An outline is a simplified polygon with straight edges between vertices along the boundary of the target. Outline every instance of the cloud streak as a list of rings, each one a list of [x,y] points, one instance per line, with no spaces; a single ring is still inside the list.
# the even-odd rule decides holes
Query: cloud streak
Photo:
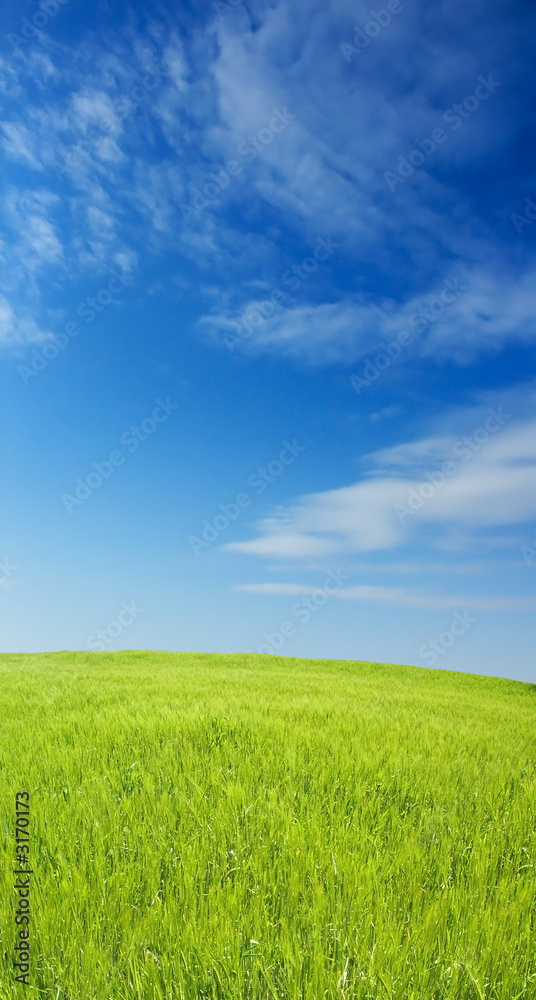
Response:
[[[289,506],[293,520],[292,527],[279,527],[269,519],[259,521],[257,538],[227,545],[227,550],[247,555],[292,560],[312,556],[395,549],[419,538],[432,548],[455,530],[478,534],[479,530],[525,524],[536,516],[536,419],[522,420],[506,426],[496,419],[495,432],[486,431],[486,440],[480,433],[487,415],[475,412],[469,434],[458,437],[451,435],[426,437],[368,455],[365,478],[348,486],[307,495]],[[445,462],[454,467],[449,476],[439,470]],[[434,488],[431,476],[441,476],[441,483]],[[412,496],[417,496],[421,502],[412,505]],[[404,508],[408,516],[400,517],[400,508]],[[423,482],[430,488],[422,490]]]
[[[337,599],[353,601],[360,603],[379,603],[408,608],[437,610],[461,608],[484,611],[536,611],[536,598],[521,596],[430,595],[418,591],[402,588],[363,585],[343,588],[332,593]],[[311,596],[319,590],[316,586],[285,583],[251,583],[234,586],[234,591],[270,596]]]

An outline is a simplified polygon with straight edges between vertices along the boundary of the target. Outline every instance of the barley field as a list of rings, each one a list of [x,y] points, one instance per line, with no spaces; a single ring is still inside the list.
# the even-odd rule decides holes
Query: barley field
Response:
[[[1,656],[0,812],[3,891],[0,900],[2,967],[0,997],[57,1000],[530,1000],[536,998],[536,922],[535,917],[536,685],[466,674],[384,664],[259,656],[124,651]],[[29,791],[30,925],[30,986],[15,981],[15,795]]]

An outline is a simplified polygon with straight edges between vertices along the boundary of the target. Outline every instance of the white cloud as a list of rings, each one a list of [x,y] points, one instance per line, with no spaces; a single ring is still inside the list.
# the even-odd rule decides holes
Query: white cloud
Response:
[[[33,344],[40,343],[48,339],[51,335],[49,331],[43,331],[31,317],[16,315],[12,306],[6,298],[0,294],[0,347],[7,348],[17,348],[25,344]]]
[[[252,332],[239,342],[254,351],[269,350],[291,356],[303,357],[311,361],[334,361],[353,356],[359,356],[372,349],[375,343],[375,329],[381,321],[381,308],[374,306],[366,306],[345,301],[315,306],[299,306],[285,309],[253,328]],[[202,325],[214,328],[219,331],[226,330],[234,334],[240,328],[240,320],[230,320],[224,317],[206,316],[200,320]],[[258,312],[256,300],[247,304],[242,313],[244,317]]]
[[[463,167],[492,152],[514,126],[503,109],[496,127],[499,104],[487,104],[393,196],[382,175],[414,141],[442,123],[443,109],[469,92],[478,74],[503,54],[495,38],[472,38],[476,52],[462,53],[438,30],[448,10],[425,15],[413,4],[359,58],[368,65],[365,75],[345,62],[338,45],[352,36],[356,13],[350,0],[319,5],[310,0],[293,7],[277,1],[251,14],[243,4],[228,17],[192,32],[184,45],[169,21],[149,21],[143,35],[129,21],[105,48],[86,37],[75,62],[60,44],[29,47],[20,68],[18,86],[29,76],[50,82],[46,103],[27,93],[23,121],[18,94],[12,120],[4,122],[3,149],[8,157],[49,175],[90,131],[108,121],[110,133],[96,139],[63,178],[66,208],[61,227],[48,217],[72,278],[80,266],[97,265],[131,249],[134,239],[150,253],[166,253],[171,243],[197,262],[210,258],[220,302],[219,314],[203,318],[203,328],[237,329],[229,298],[240,313],[249,305],[233,288],[249,288],[244,262],[267,282],[284,257],[286,238],[305,247],[321,232],[341,242],[340,261],[333,259],[312,296],[304,285],[299,297],[253,332],[243,349],[304,359],[313,364],[355,362],[403,329],[410,313],[427,301],[453,267],[470,289],[414,340],[416,353],[465,361],[481,351],[494,351],[511,340],[531,341],[536,333],[535,269],[498,244],[456,188],[438,180],[437,164],[448,162]],[[274,107],[286,108],[296,119],[201,213],[198,229],[186,227],[177,207],[192,188],[236,154],[237,144],[266,125]],[[115,101],[132,93],[146,72],[165,74],[161,83],[122,120]],[[60,256],[51,231],[32,234],[39,257],[52,261]],[[95,230],[92,206],[114,218],[107,235]],[[353,271],[352,292],[338,288],[338,263]],[[390,298],[395,274],[400,304],[394,309]],[[257,223],[267,209],[273,222],[269,231]],[[393,50],[399,54],[394,88]],[[476,1],[466,23],[474,24]]]
[[[393,549],[418,537],[433,545],[453,531],[476,532],[485,528],[497,528],[526,523],[536,517],[536,418],[501,424],[486,411],[475,411],[465,436],[433,436],[368,455],[369,477],[346,487],[307,495],[289,507],[293,518],[292,527],[279,527],[272,517],[259,522],[257,539],[225,545],[226,550],[268,558],[298,558],[320,554]],[[443,462],[451,463],[448,474],[442,471]],[[485,431],[486,419],[495,430]]]
[[[62,255],[62,248],[53,226],[49,220],[40,216],[34,215],[28,215],[26,219],[24,235],[24,239],[29,248],[43,261],[50,263],[56,262]]]
[[[37,153],[38,145],[38,137],[21,122],[2,122],[0,126],[5,136],[1,139],[0,144],[5,153],[11,158],[36,170],[43,171],[44,167]]]
[[[259,314],[260,299],[246,302],[235,317],[225,314],[203,316],[201,326],[212,330],[211,336],[222,343],[225,331],[232,334],[239,349],[254,353],[267,352],[299,358],[313,364],[340,362],[353,363],[370,354],[371,359],[404,330],[412,336],[412,343],[404,348],[404,358],[409,351],[425,357],[452,358],[463,363],[470,360],[482,350],[498,350],[507,340],[536,341],[536,268],[531,268],[521,275],[503,274],[500,284],[494,271],[472,268],[447,277],[424,295],[411,296],[401,309],[394,309],[392,300],[361,297],[359,301],[345,299],[313,306],[293,305],[291,300],[254,326],[244,327],[243,320]],[[447,304],[439,298],[449,280],[456,289],[456,300]]]
[[[91,91],[85,89],[72,95],[71,100],[71,115],[72,127],[84,133],[92,126],[100,127],[104,125],[106,129],[117,133],[120,129],[120,120],[114,112],[113,107],[113,102],[110,95],[101,90]]]
[[[223,548],[237,552],[274,558],[280,557],[287,558],[299,558],[333,553],[336,548],[334,541],[314,537],[310,535],[287,531],[275,531],[251,542],[230,543]],[[261,521],[259,527],[263,530],[263,522]],[[271,524],[274,519],[269,519]]]
[[[399,406],[394,404],[372,413],[369,415],[370,422],[377,423],[383,420],[388,420],[397,416],[402,413],[402,408]]]

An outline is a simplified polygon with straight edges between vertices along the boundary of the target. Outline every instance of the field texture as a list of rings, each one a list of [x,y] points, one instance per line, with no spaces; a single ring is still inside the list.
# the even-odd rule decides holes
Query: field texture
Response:
[[[0,903],[2,974],[0,997],[63,1000],[246,1000],[533,1000],[536,996],[536,922],[535,918],[536,686],[478,676],[372,663],[298,660],[263,656],[125,652],[1,656],[2,717],[0,753],[2,889]],[[30,986],[16,982],[15,798],[22,789],[30,792]]]

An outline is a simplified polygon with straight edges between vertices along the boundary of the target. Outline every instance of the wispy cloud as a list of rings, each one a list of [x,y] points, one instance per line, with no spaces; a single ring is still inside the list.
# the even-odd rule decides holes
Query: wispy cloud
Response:
[[[339,599],[366,603],[368,602],[389,604],[401,607],[421,609],[445,609],[466,608],[470,610],[491,611],[536,611],[536,597],[514,596],[434,595],[404,588],[372,586],[364,585],[342,588],[334,592],[333,596]],[[314,586],[286,583],[252,583],[234,586],[235,591],[271,596],[298,596],[313,595],[319,588]]]
[[[494,422],[489,414],[475,411],[464,436],[436,435],[382,450],[367,456],[366,478],[349,486],[307,495],[289,506],[293,519],[292,527],[277,527],[271,520],[259,521],[257,537],[249,541],[231,543],[226,548],[231,551],[268,558],[300,558],[319,555],[390,549],[404,545],[418,537],[433,546],[454,529],[477,533],[481,529],[502,527],[525,523],[536,516],[536,420],[522,420],[501,426],[500,417]],[[486,418],[494,429],[490,431],[485,428]],[[449,464],[449,473],[442,472],[445,462]]]
[[[7,299],[0,293],[0,347],[7,349],[11,348],[17,349],[26,344],[36,344],[44,342],[51,336],[51,331],[41,329],[37,323],[30,317],[16,314],[14,309]]]
[[[404,330],[412,337],[412,353],[422,357],[450,358],[465,363],[484,351],[497,350],[507,341],[533,342],[536,338],[536,270],[530,269],[520,275],[503,275],[500,285],[493,270],[473,269],[453,276],[452,286],[457,290],[452,303],[438,313],[430,312],[429,303],[443,305],[431,287],[425,296],[414,296],[397,308],[387,299],[378,301],[377,295],[362,296],[360,301],[343,299],[336,302],[311,305],[294,305],[270,315],[243,340],[244,349],[253,353],[271,353],[305,360],[313,364],[352,363],[373,351],[379,351]],[[241,327],[240,321],[222,313],[203,316],[201,324],[215,331],[220,343],[225,330],[235,334]],[[240,307],[244,316],[259,310],[257,301],[247,301]]]
[[[459,193],[459,172],[497,149],[497,131],[503,143],[513,129],[507,112],[510,90],[518,70],[507,63],[494,35],[485,47],[474,40],[475,54],[462,73],[444,30],[446,11],[425,17],[413,7],[359,57],[368,61],[366,78],[341,58],[339,47],[356,17],[349,3],[328,2],[321,11],[309,0],[298,10],[280,3],[258,10],[255,28],[243,4],[228,18],[213,17],[185,44],[169,19],[151,20],[143,33],[127,22],[109,46],[88,35],[75,63],[63,47],[44,33],[5,69],[6,92],[14,97],[4,116],[1,143],[7,159],[33,172],[52,195],[61,189],[64,212],[52,211],[24,228],[35,259],[26,253],[23,266],[44,266],[63,257],[71,278],[86,268],[114,263],[141,242],[145,253],[162,254],[173,246],[192,261],[209,253],[215,266],[213,293],[218,305],[199,322],[221,344],[221,332],[236,329],[236,312],[253,308],[256,301],[238,293],[228,302],[229,277],[240,273],[239,286],[245,290],[261,268],[267,285],[285,262],[287,237],[304,251],[319,231],[329,233],[344,247],[344,268],[356,275],[352,292],[334,268],[314,286],[303,283],[298,295],[252,333],[243,349],[321,364],[354,363],[395,334],[452,271],[470,290],[415,338],[416,356],[453,359],[461,364],[512,341],[531,343],[536,335],[535,271],[531,260],[521,259],[511,239],[500,247],[489,226]],[[382,173],[414,136],[426,136],[437,125],[438,109],[450,106],[493,63],[502,81],[490,116],[488,103],[453,135],[440,165],[430,159],[394,201]],[[193,228],[185,224],[181,209],[241,149],[245,170],[204,206]],[[275,108],[287,109],[293,120],[283,136],[261,139]],[[393,87],[392,50],[412,53],[411,68],[400,63],[404,86]],[[474,3],[467,21],[478,22],[482,6]],[[272,218],[268,232],[250,220]],[[75,246],[69,235],[75,224],[79,235]],[[20,92],[25,96],[24,116],[20,111]],[[515,37],[515,17],[507,30]],[[45,88],[36,95],[35,80]]]

